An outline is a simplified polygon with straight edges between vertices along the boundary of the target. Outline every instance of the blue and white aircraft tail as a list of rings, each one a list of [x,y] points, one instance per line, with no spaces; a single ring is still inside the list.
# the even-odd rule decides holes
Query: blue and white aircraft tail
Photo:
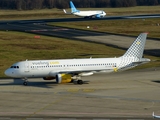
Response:
[[[79,10],[77,10],[72,1],[70,1],[71,13],[79,12]]]
[[[87,18],[101,18],[105,16],[106,14],[103,10],[89,11],[83,11],[77,10],[75,6],[71,0],[70,3],[71,13],[67,13],[65,9],[63,9],[64,13],[67,14],[72,14],[76,16]]]

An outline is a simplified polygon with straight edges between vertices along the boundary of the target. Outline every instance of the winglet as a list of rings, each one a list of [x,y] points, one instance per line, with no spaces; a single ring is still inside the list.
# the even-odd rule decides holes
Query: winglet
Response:
[[[66,15],[67,13],[65,9],[64,8],[63,10]]]
[[[152,116],[154,117],[154,112],[153,110]]]
[[[64,8],[63,11],[65,14],[70,14],[72,13],[68,13]]]

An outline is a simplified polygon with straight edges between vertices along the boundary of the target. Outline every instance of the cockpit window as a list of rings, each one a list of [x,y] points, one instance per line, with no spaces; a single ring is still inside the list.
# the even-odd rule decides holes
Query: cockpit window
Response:
[[[14,68],[19,69],[19,66],[12,66],[9,68]]]

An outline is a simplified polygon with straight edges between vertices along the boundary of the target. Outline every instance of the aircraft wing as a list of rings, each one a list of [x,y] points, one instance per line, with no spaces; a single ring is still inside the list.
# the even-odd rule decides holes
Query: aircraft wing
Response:
[[[108,69],[94,70],[82,70],[84,71],[80,70],[72,70],[74,69],[70,70],[68,70],[64,71],[66,70],[62,71],[60,71],[57,73],[64,74],[74,74],[78,75],[85,74],[92,73],[92,74],[100,72],[108,72],[115,71],[114,67],[113,69]]]
[[[101,18],[103,15],[103,10],[102,13],[97,13],[89,15],[88,16],[88,17],[92,17]]]

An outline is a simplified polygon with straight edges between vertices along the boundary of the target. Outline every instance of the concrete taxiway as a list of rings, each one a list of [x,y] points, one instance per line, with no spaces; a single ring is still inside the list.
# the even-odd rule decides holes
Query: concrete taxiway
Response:
[[[22,86],[23,81],[16,79],[0,79],[0,118],[30,119],[34,118],[35,119],[90,119],[116,119],[120,118],[125,120],[126,119],[150,119],[153,117],[151,115],[153,111],[160,114],[160,98],[159,94],[160,88],[160,68],[149,68],[151,69],[131,70],[118,73],[104,74],[98,74],[88,77],[83,78],[86,84],[80,85],[76,85],[72,83],[62,84],[56,84],[55,81],[44,81],[41,79],[29,79],[28,86]]]
[[[1,25],[0,28],[1,29],[18,31],[25,32],[42,35],[53,36],[65,38],[82,41],[99,43],[106,44],[106,45],[126,50],[132,43],[136,37],[117,35],[104,33],[91,31],[87,31],[75,29],[59,27],[55,26],[49,26],[45,24],[32,24],[28,23],[26,24],[13,24]],[[147,37],[147,42],[145,48],[145,54],[146,54],[154,56],[160,56],[159,44],[160,40],[158,39],[148,39]]]
[[[85,80],[85,84],[81,85],[76,85],[71,83],[65,84],[56,84],[55,81],[44,81],[41,79],[29,79],[28,86],[22,86],[23,81],[18,79],[0,79],[0,119],[44,119],[85,119],[92,119],[96,120],[105,119],[116,119],[120,118],[124,120],[125,119],[150,119],[153,117],[151,115],[153,111],[157,114],[160,114],[160,98],[159,94],[160,86],[160,68],[149,68],[151,69],[133,70],[127,71],[119,73],[111,74],[99,74],[88,77],[82,78]],[[33,21],[24,21],[0,22],[0,30],[12,30],[24,32],[28,32],[36,34],[53,36],[70,38],[74,40],[80,40],[84,41],[101,43],[125,49],[129,47],[135,37],[119,36],[103,33],[92,32],[66,28],[47,26],[43,20],[36,21],[32,20]],[[145,53],[151,55],[160,56],[159,47],[159,40],[148,39],[146,46]]]
[[[25,32],[42,35],[52,36],[66,38],[74,40],[78,40],[83,41],[101,43],[110,46],[122,49],[127,49],[131,44],[136,37],[123,36],[119,35],[103,33],[101,32],[87,31],[75,29],[59,27],[55,26],[49,26],[45,23],[52,22],[63,22],[82,21],[102,20],[119,19],[130,19],[131,17],[142,18],[152,18],[160,17],[160,14],[154,14],[150,15],[143,15],[123,16],[115,16],[107,17],[100,19],[87,19],[77,18],[51,19],[31,20],[25,20],[5,21],[0,21],[0,30],[11,31],[16,31]],[[144,53],[149,55],[156,56],[160,56],[159,44],[160,40],[160,39],[147,39],[147,43],[145,47],[145,51]]]
[[[102,20],[114,20],[129,19],[139,19],[154,18],[159,18],[160,16],[160,14],[143,14],[139,15],[130,15],[114,16],[107,16],[103,18],[98,19],[100,18],[86,19],[82,18],[84,17],[80,18],[79,17],[75,18],[64,18],[48,19],[40,19],[24,20],[2,20],[1,19],[0,24],[8,24],[6,23],[13,24],[18,24],[33,23],[39,23],[46,22],[44,23],[49,22],[70,22],[85,21],[93,21],[97,20],[95,21]]]

